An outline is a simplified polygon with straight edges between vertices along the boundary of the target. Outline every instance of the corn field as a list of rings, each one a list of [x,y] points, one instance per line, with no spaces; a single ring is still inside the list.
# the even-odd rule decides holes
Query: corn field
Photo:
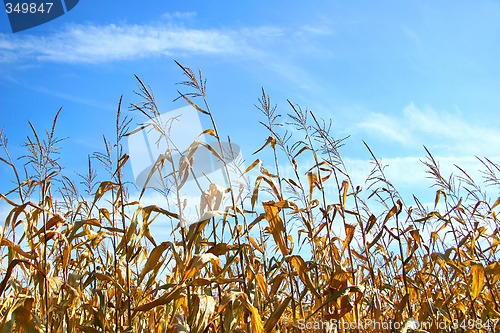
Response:
[[[215,184],[200,194],[206,199],[200,222],[184,223],[182,203],[143,205],[140,200],[151,191],[145,187],[134,190],[125,174],[130,162],[123,143],[131,133],[120,100],[116,120],[116,138],[104,140],[104,150],[89,157],[88,173],[73,179],[61,176],[57,157],[60,141],[56,135],[58,112],[51,128],[41,135],[30,122],[31,133],[25,144],[24,168],[18,168],[18,156],[10,156],[3,129],[1,135],[1,161],[12,171],[2,181],[12,180],[8,192],[0,195],[0,199],[10,210],[0,229],[0,332],[256,332],[500,332],[500,308],[498,247],[500,243],[497,214],[500,198],[488,196],[500,193],[500,166],[487,158],[480,158],[483,179],[475,180],[458,166],[456,175],[442,175],[438,162],[428,150],[424,163],[435,190],[435,202],[429,207],[415,198],[407,203],[383,172],[385,167],[366,143],[366,151],[371,159],[372,172],[363,184],[355,184],[340,153],[347,138],[335,138],[328,121],[315,117],[314,113],[290,102],[282,116],[264,90],[256,105],[269,136],[260,142],[246,168],[239,169],[241,176],[256,174],[249,182],[223,187]],[[185,78],[178,98],[196,109],[213,126],[202,133],[221,144],[218,151],[197,140],[185,151],[177,151],[182,157],[177,165],[169,155],[176,150],[171,146],[153,166],[157,172],[170,162],[173,172],[163,175],[167,187],[157,192],[179,191],[192,171],[193,155],[200,148],[225,161],[224,151],[216,124],[216,113],[209,108],[203,75],[178,64]],[[138,78],[138,101],[129,109],[150,121],[143,126],[167,140],[169,128],[153,121],[160,115],[152,89]],[[159,243],[149,228],[158,218],[171,223],[171,240]],[[105,173],[97,175],[94,164],[98,163]],[[262,162],[259,154],[272,157]],[[222,169],[229,176],[228,165]],[[304,173],[302,165],[310,165]]]

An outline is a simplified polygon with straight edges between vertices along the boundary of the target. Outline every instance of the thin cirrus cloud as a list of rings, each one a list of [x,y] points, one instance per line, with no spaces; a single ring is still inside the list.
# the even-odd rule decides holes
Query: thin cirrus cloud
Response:
[[[99,63],[111,61],[136,59],[168,55],[174,52],[184,52],[210,54],[234,54],[244,51],[245,47],[244,43],[234,32],[213,29],[205,30],[191,29],[169,25],[89,25],[72,24],[67,26],[64,30],[45,36],[24,35],[23,36],[0,34],[0,61],[7,62],[18,60],[23,58],[57,62],[76,63]]]
[[[476,155],[487,156],[495,156],[499,153],[495,150],[500,144],[500,132],[488,126],[471,123],[459,113],[439,112],[429,106],[421,108],[410,102],[403,110],[400,116],[390,117],[380,113],[370,113],[365,120],[356,125],[357,131],[378,137],[386,141],[391,141],[408,147],[424,145],[438,149],[444,153],[466,156]]]
[[[254,58],[259,61],[262,57],[269,58],[269,48],[279,42],[281,46],[294,50],[294,40],[328,35],[332,33],[327,26],[303,26],[295,31],[286,31],[280,27],[267,25],[237,29],[200,29],[188,28],[174,22],[187,20],[197,16],[194,12],[165,13],[163,17],[167,19],[167,23],[143,25],[112,24],[104,25],[80,24],[68,24],[61,31],[43,36],[33,35],[22,35],[0,34],[0,62],[11,62],[24,59],[69,63],[99,63],[124,60],[134,60],[169,55],[181,52],[192,54],[237,55]],[[282,42],[286,32],[295,37],[288,40],[289,44]]]
[[[409,188],[422,191],[434,183],[432,179],[425,180],[429,176],[427,168],[422,162],[427,160],[427,155],[422,146],[426,146],[440,166],[443,175],[447,180],[450,175],[465,176],[457,166],[464,170],[479,184],[483,183],[484,167],[477,157],[481,158],[485,157],[498,161],[498,152],[497,148],[500,144],[500,132],[489,126],[472,122],[458,112],[453,113],[438,111],[429,106],[421,108],[410,102],[403,110],[399,116],[390,117],[379,113],[368,113],[364,121],[354,126],[357,132],[371,137],[375,136],[386,142],[394,149],[409,149],[407,156],[385,158],[381,162],[387,166],[385,173],[388,179],[398,188]],[[365,160],[350,159],[346,164],[351,168],[353,177],[362,183],[368,177],[372,166]],[[415,157],[413,148],[419,149],[420,153]],[[399,146],[392,146],[391,143]]]
[[[407,190],[409,187],[413,192],[422,191],[432,195],[432,191],[428,193],[427,189],[434,185],[435,181],[427,171],[430,171],[423,162],[429,162],[427,154],[420,156],[414,156],[387,158],[377,158],[379,162],[384,168],[384,174],[389,182],[393,184],[397,190]],[[439,166],[441,174],[445,179],[449,179],[450,175],[465,176],[456,166],[464,170],[479,184],[484,181],[482,171],[486,170],[477,158],[473,156],[442,156],[432,155],[437,162]],[[374,167],[369,161],[362,159],[345,158],[345,162],[354,184],[367,187],[371,182],[367,181]]]
[[[411,135],[408,128],[402,125],[400,120],[385,114],[372,112],[363,121],[356,125],[358,131],[364,133],[377,136],[387,141],[391,141],[399,143],[403,145],[408,145],[412,141],[410,137]]]
[[[188,20],[193,18],[196,17],[197,13],[195,12],[181,12],[177,11],[172,13],[171,12],[167,12],[162,15],[162,17],[168,20]]]

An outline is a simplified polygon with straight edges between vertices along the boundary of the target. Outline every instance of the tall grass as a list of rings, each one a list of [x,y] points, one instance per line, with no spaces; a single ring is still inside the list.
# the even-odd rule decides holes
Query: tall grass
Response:
[[[272,158],[266,165],[258,158],[241,174],[258,173],[250,186],[211,187],[211,191],[200,191],[206,210],[202,221],[188,225],[183,217],[183,203],[162,201],[145,207],[140,202],[147,189],[139,189],[140,195],[131,195],[124,174],[130,160],[123,148],[123,140],[132,133],[128,127],[130,120],[122,115],[120,98],[115,127],[116,136],[112,143],[104,137],[104,151],[89,156],[88,173],[74,180],[61,176],[57,157],[59,140],[55,135],[58,112],[51,128],[42,138],[29,122],[33,134],[27,139],[24,169],[8,153],[6,136],[1,132],[2,160],[12,170],[13,188],[0,196],[11,209],[0,230],[1,241],[0,328],[2,332],[297,332],[408,332],[412,331],[451,332],[470,331],[497,332],[500,318],[498,244],[498,219],[495,211],[500,199],[489,200],[482,185],[498,190],[500,166],[487,158],[479,159],[483,166],[484,183],[479,184],[458,166],[458,175],[444,176],[429,150],[424,163],[436,187],[435,205],[429,209],[416,198],[409,206],[384,173],[384,166],[366,144],[374,168],[364,184],[355,184],[340,153],[346,138],[335,138],[327,121],[316,118],[315,113],[289,102],[287,116],[281,116],[263,89],[257,105],[263,116],[262,124],[270,134],[256,150],[257,155],[267,152]],[[178,64],[186,80],[179,98],[193,106],[212,126],[203,132],[218,142],[220,151],[196,140],[186,151],[179,151],[168,135],[171,123],[162,123],[152,90],[138,78],[140,101],[130,106],[149,120],[141,129],[157,131],[169,148],[156,162],[153,171],[161,172],[168,162],[173,173],[163,174],[165,187],[157,190],[167,198],[170,191],[179,192],[193,169],[193,154],[198,149],[206,149],[223,161],[230,152],[224,149],[216,124],[216,116],[209,107],[202,75]],[[161,217],[172,222],[172,239],[158,244],[149,226]],[[99,163],[105,171],[104,180],[99,181],[93,163]],[[177,165],[169,156],[176,151],[184,156]],[[231,182],[230,166],[225,162],[223,171]],[[230,198],[226,207],[219,207],[222,196]],[[293,131],[284,130],[284,123],[293,126]]]

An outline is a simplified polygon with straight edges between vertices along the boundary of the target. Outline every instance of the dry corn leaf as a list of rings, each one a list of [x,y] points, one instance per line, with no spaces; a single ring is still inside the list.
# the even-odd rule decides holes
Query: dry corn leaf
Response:
[[[316,171],[309,171],[307,174],[307,176],[309,184],[309,200],[312,200],[313,191],[315,186],[316,186],[318,180],[317,173]]]
[[[314,315],[321,309],[328,304],[334,301],[343,296],[347,295],[351,292],[363,293],[365,289],[362,285],[357,285],[353,286],[350,286],[343,289],[334,294],[327,299],[307,317],[307,319],[311,318]],[[357,301],[358,301],[362,298],[358,296]]]
[[[398,200],[396,203],[387,214],[384,220],[383,225],[393,216],[400,213],[402,208],[402,204],[401,200]]]
[[[285,234],[285,229],[282,221],[279,215],[278,207],[274,206],[274,201],[268,201],[263,203],[264,209],[266,213],[266,218],[268,221],[270,230],[278,247],[283,255],[284,256],[288,255],[289,251],[286,245]]]
[[[245,307],[250,314],[250,318],[252,330],[252,332],[257,333],[264,333],[264,328],[261,317],[260,316],[257,309],[251,304],[249,300],[247,295],[243,293],[244,294],[241,294],[240,298]]]
[[[420,246],[422,246],[422,238],[419,232],[419,230],[411,230],[410,233],[412,237],[417,243]]]
[[[55,215],[47,221],[47,223],[38,230],[35,234],[36,235],[38,235],[51,229],[55,226],[60,225],[59,228],[65,220],[65,219],[61,214],[57,214]]]
[[[210,248],[207,252],[207,253],[211,253],[215,255],[216,256],[225,255],[227,252],[238,248],[238,246],[236,245],[229,245],[226,243],[218,243],[218,244]]]
[[[32,304],[34,300],[30,299],[25,301],[25,305],[23,306],[18,307],[13,313],[14,314],[15,322],[23,328],[25,333],[39,333],[39,331],[36,327],[35,324],[34,319],[31,313],[30,306],[27,307],[26,304],[28,302]]]
[[[117,165],[116,170],[113,175],[113,176],[117,174],[121,169],[126,162],[128,161],[129,157],[129,155],[127,154],[123,154],[120,158]]]
[[[261,221],[265,219],[266,217],[267,216],[263,213],[262,213],[253,221],[248,226],[245,232],[246,233],[247,233],[257,224]]]
[[[23,263],[35,267],[33,264],[26,260],[20,259],[14,259],[9,265],[7,269],[7,271],[1,283],[0,284],[0,297],[1,297],[7,285],[7,283],[12,273],[12,272],[16,265]]]
[[[162,243],[154,248],[151,252],[142,270],[140,275],[139,275],[137,283],[140,284],[146,275],[158,265],[161,257],[163,253],[169,246],[170,245],[166,242],[162,242]]]
[[[199,107],[194,103],[187,97],[185,95],[178,91],[178,92],[180,95],[182,97],[193,107],[200,112],[204,113],[205,114],[210,115],[210,113],[204,110]]]
[[[297,272],[300,279],[315,296],[319,299],[321,299],[321,297],[310,279],[308,272],[308,269],[302,257],[298,255],[291,255],[286,257],[286,260],[292,263],[293,266]]]
[[[266,298],[269,296],[268,288],[268,284],[267,283],[262,275],[263,274],[258,273],[256,276],[256,280],[257,284],[261,290],[263,294]]]
[[[258,198],[259,189],[261,181],[263,180],[268,183],[279,200],[282,200],[282,196],[280,192],[278,190],[273,180],[266,176],[260,176],[257,177],[255,182],[253,194],[251,200],[252,209],[253,209]]]
[[[367,257],[357,252],[356,250],[352,249],[351,250],[352,254],[353,254],[359,259],[365,262],[369,261],[368,260]]]
[[[497,206],[500,204],[500,196],[491,207],[491,211],[492,210]]]
[[[269,136],[264,145],[259,149],[252,154],[256,154],[263,149],[264,149],[270,142],[272,147],[274,150],[276,143],[276,138]]]
[[[183,278],[183,282],[190,278],[194,276],[209,262],[216,265],[220,270],[220,261],[218,257],[211,253],[206,253],[202,254],[198,254],[193,257],[190,262],[186,269]]]
[[[184,289],[184,285],[176,285],[170,292],[162,296],[151,302],[146,303],[136,307],[132,309],[133,311],[140,312],[148,311],[158,306],[160,306],[168,303],[179,298],[184,297],[183,293]]]
[[[348,180],[344,180],[342,183],[340,190],[344,189],[343,190],[342,195],[342,207],[345,209],[347,193],[349,185],[349,184]]]
[[[252,237],[248,236],[248,238],[250,242],[254,247],[256,249],[263,254],[265,254],[264,251],[257,243]]]
[[[212,183],[211,183],[208,190],[203,192],[200,196],[200,213],[203,217],[205,211],[215,211],[219,210],[224,196],[225,188],[222,186]]]
[[[267,320],[264,327],[265,332],[268,333],[273,332],[274,328],[280,319],[287,308],[289,303],[292,299],[292,297],[288,297],[282,302],[281,302],[279,306],[278,306]]]
[[[300,149],[298,153],[297,153],[293,156],[294,160],[296,158],[305,151],[307,150],[311,150],[313,152],[314,156],[315,154],[314,150],[308,147],[309,146],[304,146],[304,147]]]
[[[211,296],[196,294],[193,297],[192,309],[191,314],[188,320],[189,325],[190,329],[189,333],[201,333],[205,331],[213,317],[216,308],[215,299]]]
[[[485,272],[484,268],[481,263],[477,263],[472,265],[471,270],[472,277],[471,296],[475,300],[480,294],[484,286]]]
[[[377,219],[373,214],[369,217],[368,222],[368,224],[365,230],[366,233],[368,233],[372,228],[375,224]]]
[[[492,277],[492,279],[493,280],[490,282],[494,284],[500,280],[500,265],[498,262],[494,262],[486,267],[485,270],[485,274]]]
[[[286,277],[286,274],[279,274],[273,279],[271,289],[269,293],[269,297],[275,297],[278,290],[282,282]]]
[[[110,190],[115,189],[118,187],[116,183],[109,181],[103,181],[105,182],[101,182],[94,196],[94,200],[92,206],[94,206],[97,201],[107,192]]]
[[[35,256],[26,252],[21,249],[20,245],[15,244],[13,243],[9,240],[5,238],[1,238],[0,242],[0,246],[6,246],[24,257],[28,259],[33,260],[35,259]]]
[[[354,236],[356,225],[357,227],[357,223],[344,223],[345,230],[346,236],[345,240],[343,242],[343,247],[341,252],[341,256],[342,258],[345,250],[350,244]]]

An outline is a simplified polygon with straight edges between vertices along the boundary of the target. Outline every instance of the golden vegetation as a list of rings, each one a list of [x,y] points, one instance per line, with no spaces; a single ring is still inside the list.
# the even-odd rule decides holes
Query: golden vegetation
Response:
[[[437,188],[434,207],[428,210],[416,199],[412,207],[407,204],[385,176],[383,167],[367,145],[374,167],[363,189],[351,179],[339,151],[344,141],[332,137],[328,124],[292,103],[287,121],[295,128],[292,133],[283,130],[281,119],[264,91],[258,107],[262,112],[269,137],[259,151],[275,157],[267,169],[259,159],[242,172],[259,172],[246,196],[243,186],[233,186],[233,190],[212,187],[204,220],[187,226],[182,223],[182,205],[144,206],[130,199],[123,173],[129,157],[123,150],[122,143],[128,134],[128,121],[118,111],[114,144],[105,139],[105,152],[93,156],[108,172],[107,180],[98,182],[89,157],[88,175],[82,175],[80,187],[68,178],[59,176],[60,167],[55,156],[59,141],[55,136],[56,115],[52,129],[42,139],[32,125],[33,136],[27,140],[26,166],[21,174],[8,152],[6,139],[2,133],[3,161],[12,171],[13,189],[0,196],[10,211],[0,231],[0,331],[51,332],[347,332],[461,332],[468,331],[497,332],[500,309],[498,247],[498,221],[495,211],[500,199],[490,202],[482,188],[462,169],[459,176],[444,177],[430,152],[425,163]],[[186,67],[179,65],[187,79],[183,84],[192,90],[179,96],[211,120],[212,128],[203,132],[221,142],[213,116],[205,97],[205,81]],[[174,190],[182,187],[191,170],[189,160],[195,149],[211,148],[196,141],[184,154],[187,158],[175,166],[167,151],[154,165],[159,171],[165,163],[171,163],[175,172],[166,176]],[[159,114],[151,89],[139,81],[142,102],[131,106],[154,122],[151,128],[167,138],[169,130],[154,121]],[[171,240],[157,244],[149,228],[156,218],[169,219],[173,225]],[[486,184],[498,190],[500,166],[485,158],[481,159]],[[220,210],[213,209],[214,202],[223,195],[230,196],[230,205]],[[312,166],[305,172],[299,167],[308,163]]]

